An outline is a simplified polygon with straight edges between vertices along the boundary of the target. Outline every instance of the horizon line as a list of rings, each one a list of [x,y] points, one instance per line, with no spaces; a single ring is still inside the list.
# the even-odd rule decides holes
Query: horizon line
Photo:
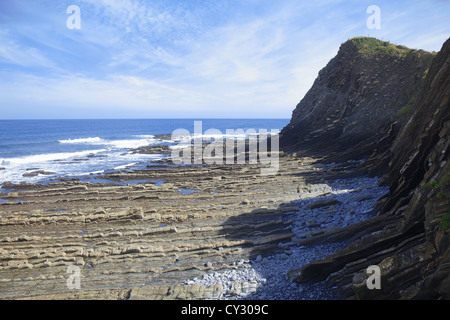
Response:
[[[190,117],[188,118],[41,118],[19,119],[0,119],[0,121],[42,121],[44,120],[49,121],[54,120],[58,121],[69,120],[290,120],[290,118],[250,118],[246,117],[240,118],[235,117],[229,118],[214,118]]]

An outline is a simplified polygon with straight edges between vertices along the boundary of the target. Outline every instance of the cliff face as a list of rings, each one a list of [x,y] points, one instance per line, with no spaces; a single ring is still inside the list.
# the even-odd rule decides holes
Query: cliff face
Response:
[[[340,140],[353,141],[357,145],[368,140],[365,134],[373,130],[375,142],[384,125],[394,124],[392,115],[400,116],[397,138],[385,139],[383,149],[372,149],[375,143],[368,141],[370,148],[366,151],[372,155],[362,165],[368,172],[381,163],[388,164],[385,179],[390,189],[390,193],[378,202],[375,209],[380,229],[377,233],[368,232],[344,249],[320,261],[313,262],[303,268],[296,281],[326,280],[329,285],[336,288],[342,297],[351,297],[365,299],[450,299],[450,165],[449,161],[450,127],[450,38],[433,59],[424,79],[420,81],[423,64],[420,54],[409,61],[408,69],[400,74],[394,69],[395,74],[383,76],[385,80],[392,79],[388,84],[381,82],[379,87],[372,86],[369,91],[361,92],[359,98],[351,91],[347,97],[342,92],[338,100],[338,93],[331,94],[326,90],[323,100],[329,102],[328,109],[319,103],[311,104],[320,96],[318,88],[313,88],[296,109],[290,127],[283,131],[285,143],[296,142],[295,147],[308,146],[310,150],[326,152],[333,149],[327,140],[322,150],[319,137],[308,140],[300,140],[296,130],[309,137],[304,128],[310,128],[320,121],[307,124],[306,119],[313,119],[314,108],[321,108],[323,113],[329,115],[335,108],[333,102],[355,100],[368,102],[376,93],[385,97],[378,106],[369,104],[379,112],[385,111],[385,116],[379,126],[373,124],[366,130],[343,130],[347,127],[338,123],[333,125],[343,129],[336,131],[337,136],[330,138],[337,143],[336,149],[342,147]],[[321,73],[315,86],[322,82],[325,75],[332,78],[339,77],[332,70],[340,70],[342,79],[351,79],[355,66],[347,63],[347,71],[339,60],[355,51],[355,45],[348,41],[341,49],[339,54]],[[366,285],[368,277],[365,270],[371,265],[378,265],[381,270],[381,290],[369,290]],[[418,87],[418,92],[409,95],[406,88],[411,85]],[[397,65],[396,58],[386,57],[386,65]],[[368,79],[374,73],[371,67],[361,78]],[[383,96],[390,90],[398,93],[398,99],[391,96]],[[328,130],[325,126],[321,133],[323,138]],[[407,107],[399,107],[408,100]],[[316,141],[315,145],[308,141]],[[361,155],[354,151],[353,155]],[[389,101],[393,104],[382,103]]]
[[[379,211],[404,216],[402,223],[401,231],[405,233],[409,232],[416,235],[423,234],[424,239],[423,251],[418,254],[420,260],[414,265],[416,277],[420,280],[410,285],[403,294],[408,297],[423,298],[450,298],[450,238],[449,234],[450,212],[450,165],[449,161],[450,151],[449,147],[450,141],[450,38],[444,45],[433,61],[424,84],[413,107],[414,113],[391,147],[392,157],[388,172],[387,179],[390,189],[390,195],[378,203]],[[406,272],[399,266],[384,273],[389,280],[397,272]],[[400,293],[400,288],[406,284],[392,280],[392,291]],[[401,264],[406,260],[397,255],[390,258],[395,259]],[[366,293],[363,289],[362,296]]]
[[[337,152],[340,160],[357,159],[366,158],[382,146],[376,143],[386,134],[391,137],[385,141],[390,143],[401,125],[406,122],[405,115],[409,110],[409,104],[416,95],[422,79],[432,59],[433,54],[420,50],[411,50],[402,46],[397,46],[372,38],[354,38],[342,44],[338,53],[319,74],[312,87],[295,109],[290,123],[281,133],[281,146],[286,150],[303,151],[307,154],[326,155],[330,157]]]

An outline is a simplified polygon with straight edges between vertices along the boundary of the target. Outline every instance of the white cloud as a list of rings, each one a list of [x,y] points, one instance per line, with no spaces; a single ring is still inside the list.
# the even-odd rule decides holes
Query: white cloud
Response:
[[[10,34],[0,32],[0,60],[23,67],[16,72],[0,72],[0,104],[12,106],[26,115],[32,105],[64,116],[103,114],[116,117],[138,116],[143,117],[188,116],[290,117],[292,110],[311,86],[318,73],[336,53],[341,43],[352,37],[373,32],[366,28],[366,7],[358,2],[338,2],[326,0],[318,2],[292,1],[246,3],[220,2],[221,10],[215,9],[216,3],[209,2],[200,8],[188,2],[177,6],[167,2],[155,2],[124,0],[80,0],[83,28],[78,32],[70,32],[63,27],[51,33],[48,26],[31,33],[31,26],[20,27],[33,42],[21,42]],[[412,37],[408,20],[418,9],[417,1],[412,8],[402,11],[401,7],[381,4],[384,29],[373,35],[401,44],[431,47],[444,40],[447,27],[438,26],[431,29],[439,31],[432,36],[424,29]],[[45,67],[53,71],[25,74],[24,68],[34,66]],[[62,17],[49,15],[52,23],[65,19],[64,10]]]
[[[0,33],[0,63],[3,59],[3,63],[10,64],[18,65],[22,67],[36,67],[55,68],[55,64],[50,60],[41,52],[37,48],[31,47],[25,47],[17,43],[14,39],[10,37],[7,30],[2,30]]]
[[[18,106],[36,104],[56,107],[60,105],[79,110],[95,109],[99,112],[110,110],[122,111],[124,116],[131,111],[146,116],[173,114],[183,117],[198,114],[215,116],[268,117],[289,117],[294,106],[311,85],[318,72],[335,53],[328,50],[317,57],[317,51],[326,48],[325,44],[330,45],[330,41],[312,41],[308,35],[315,32],[315,37],[320,40],[322,30],[313,30],[321,24],[315,24],[307,28],[297,26],[298,13],[289,4],[267,14],[225,24],[202,33],[190,45],[177,50],[150,42],[139,33],[128,35],[124,33],[117,34],[113,43],[111,39],[101,40],[99,45],[110,49],[102,63],[103,68],[111,70],[109,74],[88,77],[81,72],[74,75],[49,78],[38,76],[21,76],[14,86],[8,89],[9,98],[2,97]],[[151,11],[137,6],[131,0],[110,2],[111,19],[120,15],[118,26],[146,28],[144,23],[138,15]],[[104,38],[105,31],[115,36],[116,27],[108,24],[90,31],[89,23],[83,23],[85,38],[95,44],[95,37]],[[163,26],[170,21],[170,15],[161,15],[158,23]],[[27,96],[16,95],[20,91],[27,91]],[[106,10],[101,6],[97,5],[97,10]],[[100,22],[92,21],[92,26]],[[131,22],[131,17],[137,21]]]

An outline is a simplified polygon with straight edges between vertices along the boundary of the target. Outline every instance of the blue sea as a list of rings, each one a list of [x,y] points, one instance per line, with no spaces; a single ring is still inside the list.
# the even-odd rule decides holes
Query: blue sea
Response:
[[[184,129],[194,134],[194,121],[202,121],[202,132],[211,129],[217,129],[225,134],[227,129],[244,129],[242,130],[254,129],[258,132],[262,129],[269,130],[276,129],[280,130],[289,123],[289,119],[125,119],[121,120],[0,120],[0,185],[4,182],[18,183],[22,182],[35,183],[45,183],[63,178],[92,179],[93,176],[117,170],[139,168],[164,156],[156,154],[139,154],[131,153],[134,149],[145,146],[160,144],[176,145],[176,141],[168,139],[162,140],[155,135],[166,134],[170,135],[177,129]],[[45,171],[45,173],[30,177],[26,174],[38,171]]]

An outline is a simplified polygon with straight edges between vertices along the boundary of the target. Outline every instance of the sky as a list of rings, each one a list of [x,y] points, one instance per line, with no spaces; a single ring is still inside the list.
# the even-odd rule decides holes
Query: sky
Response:
[[[438,52],[450,33],[450,0],[414,1],[356,0],[352,1],[308,0],[113,0],[0,0],[0,119],[64,119],[111,118],[290,118],[295,107],[311,87],[320,70],[336,55],[341,44],[351,38],[358,36],[370,36],[416,49]],[[379,15],[367,10],[372,4],[380,8]],[[369,22],[375,17],[380,24],[377,30]],[[79,8],[79,12],[67,9],[73,5]]]

